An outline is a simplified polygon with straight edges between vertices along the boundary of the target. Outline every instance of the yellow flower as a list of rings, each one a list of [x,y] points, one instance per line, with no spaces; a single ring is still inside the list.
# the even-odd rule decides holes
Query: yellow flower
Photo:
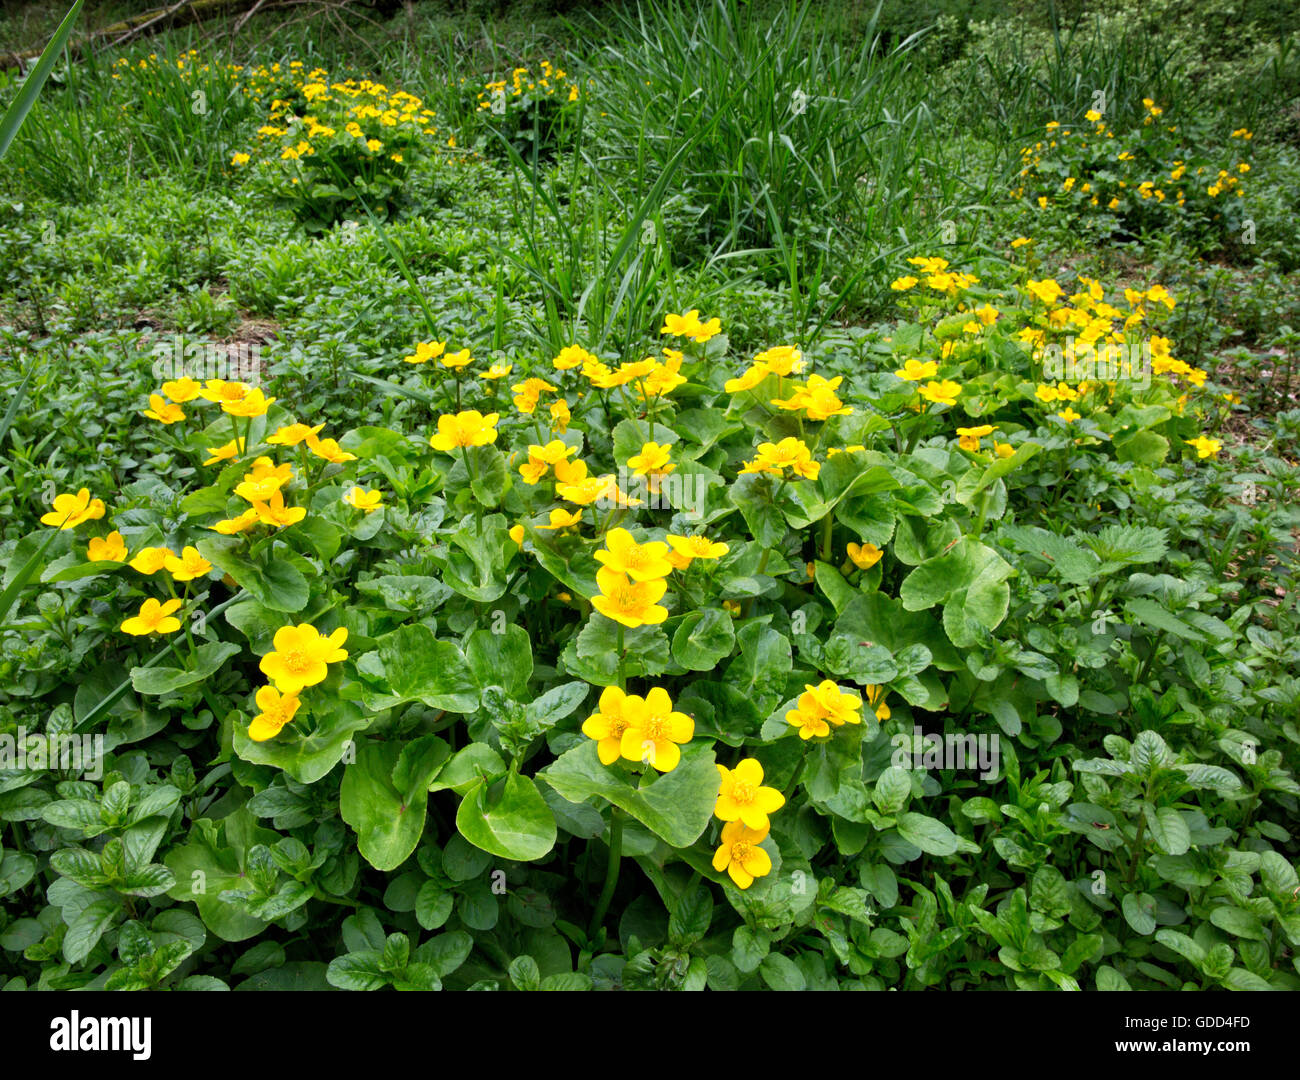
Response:
[[[96,537],[90,539],[88,546],[87,557],[89,561],[96,562],[101,561],[121,563],[125,561],[127,556],[127,549],[123,538],[120,532],[115,530],[109,533],[107,537],[102,538]]]
[[[696,559],[718,559],[729,552],[729,547],[726,543],[712,541],[704,535],[686,536],[668,534],[665,539],[676,555],[689,561]]]
[[[255,505],[234,518],[221,520],[208,528],[222,535],[233,535],[247,531],[259,523],[259,515]]]
[[[553,431],[558,434],[563,434],[566,430],[571,418],[571,413],[567,401],[562,398],[551,404],[550,409],[551,426]]]
[[[864,687],[864,693],[867,703],[873,707],[878,721],[883,722],[889,719],[891,715],[891,709],[884,703],[885,689],[879,685],[869,684]]]
[[[222,446],[209,448],[209,456],[202,464],[211,465],[222,461],[233,460],[244,451],[244,441],[242,438],[237,441],[233,439]]]
[[[128,563],[132,568],[143,574],[151,575],[163,569],[167,559],[176,556],[168,547],[145,547]]]
[[[513,364],[503,363],[493,363],[486,372],[481,373],[479,377],[482,379],[494,381],[508,376],[513,371]]]
[[[467,366],[472,362],[472,357],[470,349],[466,348],[454,353],[445,354],[441,357],[439,362],[445,367],[454,370],[458,370]]]
[[[165,382],[162,386],[162,393],[172,401],[178,404],[182,404],[198,397],[201,391],[201,385],[187,375],[178,380]]]
[[[597,573],[597,584],[601,594],[592,597],[591,603],[594,609],[603,615],[629,628],[662,623],[668,618],[667,609],[657,604],[667,590],[667,582],[662,578],[639,582],[630,581],[627,575],[603,566]]]
[[[87,488],[82,488],[76,494],[66,493],[56,495],[52,504],[54,509],[42,516],[41,523],[50,526],[56,526],[63,530],[71,529],[87,521],[102,519],[106,511],[105,504],[98,498],[92,499]]]
[[[725,870],[736,885],[743,890],[749,888],[756,878],[765,876],[771,872],[772,862],[766,851],[759,846],[767,836],[768,830],[752,830],[739,820],[724,825],[721,834],[719,847],[712,860],[713,868],[719,873]]]
[[[165,425],[185,420],[185,414],[179,406],[167,401],[161,395],[151,394],[149,398],[150,408],[142,413],[145,417],[156,420]]]
[[[368,491],[357,486],[353,486],[343,497],[343,501],[356,508],[361,510],[368,515],[382,506],[383,493],[379,490]]]
[[[1053,305],[1063,293],[1063,288],[1054,280],[1049,278],[1039,281],[1029,280],[1025,287],[1027,292],[1032,296],[1047,305]]]
[[[1074,411],[1072,407],[1067,407],[1065,410],[1056,414],[1058,417],[1066,423],[1071,423],[1081,418],[1081,415]]]
[[[861,722],[860,712],[862,701],[855,695],[843,693],[833,681],[825,680],[816,686],[805,684],[805,691],[798,699],[796,709],[786,711],[787,722],[800,728],[800,738],[808,739],[816,735],[828,735],[830,726],[839,727],[846,723],[857,724]]]
[[[162,603],[153,597],[144,601],[137,615],[126,619],[119,628],[124,632],[134,636],[146,636],[153,633],[165,634],[177,631],[181,626],[180,620],[174,617],[174,612],[180,609],[183,602],[179,599],[172,599]]]
[[[522,548],[525,537],[525,529],[523,525],[517,524],[509,529],[508,534],[518,547]]]
[[[903,368],[895,371],[895,376],[905,381],[918,382],[923,379],[927,379],[936,375],[938,370],[938,362],[928,361],[923,362],[911,357],[905,363]]]
[[[273,397],[265,397],[260,389],[254,388],[238,401],[227,401],[222,403],[222,410],[231,415],[239,417],[257,417],[265,414],[270,405],[277,399]]]
[[[860,569],[867,570],[879,562],[883,555],[882,550],[870,543],[860,545],[850,542],[847,546],[847,553],[850,560]]]
[[[283,695],[273,686],[265,686],[256,691],[255,698],[259,713],[253,717],[248,729],[248,738],[259,742],[266,741],[278,735],[281,729],[293,719],[301,704],[297,693],[287,693]]]
[[[624,703],[628,696],[618,687],[611,686],[604,689],[599,699],[598,708],[582,725],[582,732],[590,738],[597,740],[597,753],[601,763],[608,766],[618,760],[622,753],[622,738],[629,725],[624,715]]]
[[[706,322],[700,322],[698,309],[693,309],[684,315],[667,314],[660,333],[687,337],[698,343],[706,342],[721,331],[720,320],[714,317]]]
[[[578,345],[574,344],[564,348],[553,358],[552,363],[557,370],[570,370],[591,363],[598,362],[598,358]]]
[[[295,423],[290,425],[282,426],[271,436],[267,437],[266,442],[271,445],[296,446],[304,441],[315,437],[325,427],[323,423],[314,427],[301,423]]]
[[[804,366],[802,354],[798,346],[775,346],[755,356],[753,363],[764,367],[773,374],[784,377],[800,373]]]
[[[301,521],[306,517],[307,510],[302,507],[289,507],[285,505],[283,493],[278,489],[271,493],[268,499],[253,501],[253,511],[260,523],[278,528],[288,527]]]
[[[273,639],[273,651],[262,658],[259,667],[282,693],[297,694],[305,687],[320,683],[328,676],[327,664],[344,661],[349,655],[342,647],[348,635],[346,627],[340,627],[327,637],[321,635],[314,626],[304,623],[296,626],[286,625],[278,629]]]
[[[446,342],[417,342],[414,353],[403,357],[404,363],[421,364],[440,357],[445,352]]]
[[[241,152],[237,152],[232,155],[230,164],[234,166],[241,166],[247,164],[250,159],[250,155]]]
[[[760,384],[772,372],[763,364],[752,364],[740,377],[727,380],[724,386],[724,390],[729,393],[737,393],[752,389]]]
[[[186,546],[180,556],[170,555],[164,560],[164,567],[176,581],[189,581],[206,575],[212,568],[212,564],[202,557],[196,548],[192,546]]]
[[[1006,443],[995,442],[994,447],[997,455],[1002,458],[1009,458],[1015,454],[1015,448],[1012,444]]]
[[[644,699],[636,695],[626,695],[621,704],[621,715],[627,725],[621,736],[621,751],[624,758],[649,764],[660,773],[671,771],[680,761],[679,745],[690,741],[694,733],[694,722],[689,716],[673,710],[671,698],[665,689],[656,687],[650,690]]]
[[[320,439],[313,434],[306,438],[306,442],[309,449],[314,455],[332,463],[341,464],[358,459],[355,455],[341,449],[337,441],[331,438]]]
[[[199,394],[206,400],[223,405],[227,403],[235,403],[243,400],[253,388],[246,383],[216,379],[208,379]]]
[[[892,290],[899,291],[907,291],[915,287],[918,283],[919,279],[910,275],[905,275],[894,280],[890,286]]]
[[[721,785],[714,812],[716,817],[725,822],[740,821],[751,829],[764,831],[770,827],[769,815],[785,804],[785,798],[777,789],[762,786],[763,767],[756,759],[748,758],[739,762],[733,771],[718,763]]]
[[[835,392],[842,381],[842,376],[828,380],[818,375],[811,375],[805,387],[796,390],[789,399],[772,399],[772,403],[784,410],[803,410],[809,420],[822,421],[836,415],[851,415],[853,408],[844,405]]]
[[[955,405],[957,396],[962,392],[962,388],[958,383],[945,379],[940,381],[932,381],[919,388],[920,395],[930,402],[952,406]]]
[[[1194,440],[1183,440],[1196,449],[1198,459],[1202,459],[1215,457],[1220,452],[1222,445],[1220,441],[1206,436],[1199,436]]]
[[[670,447],[651,441],[644,444],[640,453],[629,458],[627,463],[636,476],[649,474],[664,475],[676,469],[676,465],[670,462]]]
[[[667,559],[668,545],[662,542],[637,543],[630,532],[623,528],[610,529],[605,538],[607,550],[599,550],[594,553],[594,558],[610,570],[627,575],[635,582],[646,582],[665,577],[673,570]]]
[[[975,427],[958,427],[957,432],[959,439],[959,446],[963,449],[973,453],[979,451],[981,438],[991,434],[996,428],[992,425],[982,425]]]
[[[541,530],[558,530],[573,527],[581,523],[583,511],[571,512],[561,508],[556,508],[549,511],[549,524],[536,526]]]

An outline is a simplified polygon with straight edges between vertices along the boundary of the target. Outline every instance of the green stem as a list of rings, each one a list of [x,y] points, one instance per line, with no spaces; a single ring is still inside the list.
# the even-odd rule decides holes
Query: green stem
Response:
[[[622,814],[617,806],[611,806],[609,856],[604,883],[589,928],[588,937],[593,939],[601,927],[617,885],[622,852]]]
[[[822,534],[822,547],[821,558],[823,562],[830,563],[832,555],[833,523],[833,514],[828,512],[823,521]]]
[[[618,623],[616,651],[618,662],[618,669],[617,674],[619,689],[626,691],[625,660],[625,652],[624,637],[625,631],[623,623]]]

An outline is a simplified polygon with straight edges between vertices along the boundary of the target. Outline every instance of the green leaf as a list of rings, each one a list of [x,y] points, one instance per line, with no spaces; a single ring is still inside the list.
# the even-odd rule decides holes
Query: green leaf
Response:
[[[130,675],[133,688],[139,693],[157,695],[168,693],[204,681],[217,672],[227,659],[244,651],[238,644],[226,642],[211,642],[196,647],[192,668],[148,667],[137,667],[132,669]]]
[[[1129,893],[1123,897],[1122,910],[1126,921],[1135,932],[1144,936],[1151,935],[1155,930],[1157,924],[1155,918],[1156,900],[1147,893]]]
[[[471,675],[480,689],[494,685],[503,687],[511,696],[518,697],[524,693],[533,671],[533,659],[529,635],[523,627],[516,625],[506,625],[501,634],[490,630],[474,630],[466,639],[464,647],[466,661]]]
[[[512,771],[507,776],[499,792],[494,792],[486,781],[481,781],[467,792],[457,813],[456,826],[463,837],[477,847],[499,857],[519,861],[531,861],[541,858],[551,850],[556,840],[557,828],[554,816],[542,797],[533,780]]]
[[[570,802],[582,802],[594,795],[605,799],[624,810],[673,847],[689,847],[702,835],[712,817],[720,782],[712,750],[689,748],[675,768],[638,788],[632,784],[618,762],[608,768],[600,763],[594,741],[587,741],[566,752],[537,775]]]
[[[357,832],[359,853],[378,870],[393,870],[408,858],[419,842],[425,824],[428,785],[443,763],[434,749],[436,743],[429,743],[430,752],[404,757],[399,771],[399,758],[405,754],[400,744],[391,742],[377,743],[368,741],[358,746],[356,759],[345,771],[340,791],[340,815]],[[423,736],[439,743],[446,744],[435,736]]]
[[[947,825],[935,818],[915,812],[906,812],[897,816],[897,827],[899,835],[928,854],[939,856],[951,855],[964,846],[971,846],[954,833]]]
[[[1182,855],[1190,849],[1191,837],[1188,825],[1179,811],[1171,807],[1155,808],[1148,803],[1143,806],[1144,813],[1150,834],[1162,851],[1170,855]]]
[[[302,712],[273,739],[260,742],[251,740],[243,723],[234,725],[233,748],[238,757],[253,764],[271,766],[282,770],[299,783],[312,784],[324,777],[343,759],[356,732],[369,726],[375,720],[354,702],[336,698],[314,699],[308,706],[314,726],[309,732],[301,721]]]
[[[60,54],[64,50],[84,1],[76,0],[45,47],[36,65],[26,77],[13,100],[0,120],[0,160],[4,157],[30,111],[35,104],[40,92]]]
[[[466,714],[477,708],[479,694],[466,659],[455,643],[438,640],[427,626],[414,622],[378,639],[378,656],[391,696],[370,702],[372,708],[383,708],[409,701],[419,701],[431,708]]]
[[[731,654],[735,647],[735,635],[732,616],[720,608],[707,608],[689,614],[682,620],[672,640],[672,654],[679,664],[691,671],[711,671],[725,658]]]

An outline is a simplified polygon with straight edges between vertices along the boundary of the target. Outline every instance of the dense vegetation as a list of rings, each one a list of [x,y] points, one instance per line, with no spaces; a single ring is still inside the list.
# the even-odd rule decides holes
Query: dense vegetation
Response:
[[[1017,9],[986,3],[789,6],[717,0],[693,5],[419,5],[322,25],[266,12],[233,36],[193,27],[60,63],[0,166],[0,567],[0,967],[10,988],[1299,989],[1297,463],[1300,326],[1300,20],[1279,5],[1161,0]],[[45,10],[0,21],[0,46],[31,47],[63,14]],[[58,759],[58,746],[102,750],[99,760]]]

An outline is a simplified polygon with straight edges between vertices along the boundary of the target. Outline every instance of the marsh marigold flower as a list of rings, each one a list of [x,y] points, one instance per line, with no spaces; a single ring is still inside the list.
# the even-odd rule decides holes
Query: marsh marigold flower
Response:
[[[92,499],[87,488],[82,488],[76,494],[66,493],[56,495],[52,503],[53,509],[42,516],[41,524],[58,527],[62,530],[69,530],[87,521],[102,519],[106,511],[105,503],[97,498]]]
[[[293,719],[301,704],[297,694],[289,693],[282,695],[274,686],[265,686],[256,691],[255,698],[259,713],[253,717],[248,729],[249,738],[258,742],[266,741],[278,735],[281,729]]]
[[[212,564],[202,557],[196,548],[192,546],[186,546],[180,556],[170,555],[164,560],[164,568],[172,575],[173,579],[179,582],[193,580],[207,574],[212,568]]]
[[[629,628],[635,628],[642,625],[655,625],[664,622],[668,616],[667,609],[657,604],[667,591],[667,583],[663,577],[639,582],[630,580],[628,575],[603,566],[595,575],[600,593],[591,598],[592,607],[601,614]]]
[[[303,688],[323,682],[328,673],[327,664],[347,660],[348,652],[342,647],[349,633],[345,627],[338,628],[327,637],[320,634],[314,626],[304,623],[296,626],[286,625],[278,629],[273,639],[273,651],[262,658],[259,667],[282,694],[298,694]]]
[[[284,528],[300,522],[306,517],[307,512],[305,507],[292,507],[285,504],[283,493],[276,489],[267,500],[254,501],[252,509],[259,523],[277,528]]]
[[[687,337],[698,343],[704,343],[720,332],[720,320],[715,317],[703,323],[699,318],[699,309],[692,309],[684,315],[667,314],[660,333]]]
[[[742,889],[748,889],[756,878],[765,876],[771,872],[772,864],[770,856],[759,846],[769,833],[767,829],[753,830],[740,821],[726,823],[721,832],[720,845],[712,860],[713,868],[719,873],[725,870],[736,885]]]
[[[100,561],[121,563],[125,561],[127,556],[127,549],[122,534],[118,531],[113,531],[103,538],[93,538],[89,540],[87,555],[88,560],[96,562]]]
[[[665,689],[656,687],[650,690],[644,698],[636,695],[625,695],[621,707],[621,715],[627,725],[621,736],[621,750],[624,758],[649,764],[660,773],[671,771],[680,761],[679,745],[690,741],[694,733],[694,721],[688,715],[673,710],[671,698]]]
[[[989,435],[995,430],[995,426],[986,424],[975,427],[957,427],[959,445],[961,449],[974,453],[979,451],[981,439]]]
[[[931,361],[921,361],[911,357],[905,362],[904,367],[893,372],[896,377],[905,381],[918,382],[922,380],[931,378],[937,374],[938,368],[937,362]]]
[[[430,341],[432,342],[417,342],[414,353],[403,357],[404,362],[414,364],[422,364],[438,358],[445,352],[446,342]]]
[[[189,376],[185,376],[180,379],[163,383],[162,388],[162,393],[173,402],[177,404],[183,404],[198,397],[202,389],[200,384]]]
[[[144,411],[142,415],[166,425],[182,421],[186,418],[182,409],[177,405],[167,401],[163,396],[156,394],[151,394],[149,398],[150,408]]]
[[[271,397],[266,397],[260,389],[254,388],[238,401],[226,401],[222,403],[222,410],[228,414],[242,418],[257,417],[265,414],[271,404],[278,399]]]
[[[932,403],[952,406],[956,404],[956,400],[962,391],[962,387],[957,383],[951,380],[944,379],[939,381],[930,381],[920,388],[919,393],[924,398]]]
[[[1206,436],[1199,436],[1192,440],[1183,440],[1189,445],[1196,449],[1198,459],[1202,459],[1215,457],[1221,449],[1222,445],[1220,441]]]
[[[756,759],[748,758],[739,762],[734,770],[718,764],[721,783],[714,813],[723,822],[740,821],[751,829],[763,831],[770,827],[769,816],[785,804],[785,798],[777,789],[762,786],[763,768]]]
[[[863,701],[855,695],[842,692],[836,683],[830,680],[825,680],[817,685],[805,684],[805,692],[797,699],[797,707],[786,714],[787,722],[800,728],[800,737],[805,739],[828,733],[830,726],[839,727],[846,723],[857,724],[861,722],[860,712]]]
[[[368,491],[357,486],[353,486],[343,497],[343,501],[356,508],[361,510],[368,515],[381,507],[383,495],[382,491],[378,490]]]
[[[172,599],[162,603],[153,597],[144,601],[137,615],[126,619],[119,628],[124,632],[136,636],[146,636],[153,633],[165,634],[175,632],[181,628],[181,621],[173,616],[183,603],[180,599]]]
[[[658,541],[638,543],[629,531],[623,528],[613,528],[605,536],[607,550],[597,550],[594,554],[595,559],[609,569],[626,575],[636,582],[646,582],[666,577],[673,569],[667,558],[668,545]]]
[[[863,570],[869,569],[881,560],[883,554],[882,550],[870,543],[860,545],[850,542],[847,546],[847,555],[854,565]]]
[[[582,511],[571,512],[561,508],[554,508],[549,513],[548,524],[536,526],[538,529],[550,531],[570,528],[579,525],[582,520]]]
[[[310,451],[316,456],[332,463],[341,464],[358,459],[355,455],[342,449],[337,441],[331,438],[320,439],[313,435],[309,435],[305,440]]]
[[[596,711],[582,725],[582,733],[597,741],[598,759],[606,766],[613,764],[622,754],[622,737],[629,725],[623,713],[623,706],[627,696],[620,688],[611,685],[602,691]]]
[[[279,427],[274,434],[266,438],[266,442],[271,445],[296,446],[304,441],[317,435],[325,427],[323,423],[314,427],[301,423],[296,423]]]
[[[689,562],[695,559],[718,559],[729,552],[729,547],[726,543],[712,541],[704,535],[684,536],[668,534],[665,539],[675,553]]]

